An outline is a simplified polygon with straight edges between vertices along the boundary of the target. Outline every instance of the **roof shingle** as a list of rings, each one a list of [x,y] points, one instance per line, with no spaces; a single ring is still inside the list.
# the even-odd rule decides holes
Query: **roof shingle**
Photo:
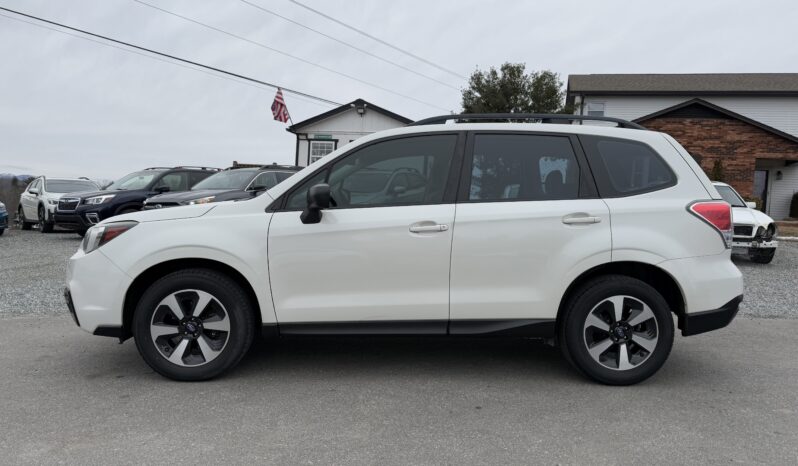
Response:
[[[570,75],[568,79],[568,90],[570,94],[589,93],[636,94],[677,93],[730,94],[767,93],[776,94],[798,94],[798,73],[718,73],[714,74],[594,74]]]

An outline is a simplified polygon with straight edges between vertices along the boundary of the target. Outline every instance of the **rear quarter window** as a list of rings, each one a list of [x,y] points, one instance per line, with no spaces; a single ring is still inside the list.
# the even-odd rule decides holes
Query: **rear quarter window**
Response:
[[[646,144],[635,141],[594,136],[579,136],[581,141],[587,153],[589,162],[601,197],[622,197],[645,193],[667,188],[676,185],[676,177],[672,170],[657,152]]]

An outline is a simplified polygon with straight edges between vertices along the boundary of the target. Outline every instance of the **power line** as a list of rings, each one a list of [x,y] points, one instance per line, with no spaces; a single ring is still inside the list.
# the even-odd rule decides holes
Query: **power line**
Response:
[[[333,69],[275,48],[268,45],[230,32],[194,19],[162,8],[152,4],[147,3],[142,0],[134,0],[135,2],[198,25],[257,46],[329,72],[361,83],[366,85],[416,102],[434,108],[444,111],[448,111],[446,109],[419,99],[364,80],[359,78]]]
[[[316,14],[347,28],[357,33],[380,43],[402,53],[443,71],[453,75],[462,79],[468,79],[468,78],[452,70],[448,69],[406,50],[387,42],[364,31],[348,24],[311,7],[295,0],[287,0]]]
[[[281,86],[222,69],[200,63],[140,46],[56,22],[0,6],[0,10],[6,11],[21,16],[69,30],[135,49],[166,58],[216,72],[250,82],[277,89],[281,89],[285,92],[304,97],[336,106],[341,106],[341,103],[326,99],[296,90]],[[111,45],[56,29],[50,28],[46,28],[58,32],[85,39],[105,45]],[[8,18],[24,22],[33,25],[39,26],[40,25],[16,18],[3,15]],[[147,56],[131,50],[114,47],[123,50],[142,55]],[[190,68],[199,71],[203,71],[196,68]]]
[[[343,45],[369,56],[394,66],[455,90],[459,90],[458,88],[435,78],[395,62],[377,54],[368,51],[357,46],[332,36],[294,20],[262,6],[246,0],[238,0],[241,2],[303,28]]]

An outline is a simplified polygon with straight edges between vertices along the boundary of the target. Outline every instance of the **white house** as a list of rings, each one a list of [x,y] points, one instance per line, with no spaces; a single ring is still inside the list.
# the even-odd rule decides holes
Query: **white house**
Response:
[[[725,181],[731,184],[745,197],[760,199],[764,211],[776,219],[788,217],[791,199],[798,190],[798,73],[756,73],[751,74],[603,74],[571,75],[568,79],[567,101],[574,105],[576,114],[616,117],[637,122],[649,128],[669,133],[683,145],[709,174],[718,162],[723,169]]]
[[[299,166],[306,166],[311,163],[341,147],[361,137],[375,132],[407,125],[411,120],[370,103],[362,99],[358,99],[352,102],[292,125],[286,129],[295,134],[297,139],[296,146],[295,164]]]

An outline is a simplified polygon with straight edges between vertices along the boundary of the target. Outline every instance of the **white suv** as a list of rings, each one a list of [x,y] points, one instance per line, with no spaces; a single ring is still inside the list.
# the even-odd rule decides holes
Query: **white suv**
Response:
[[[54,212],[60,198],[67,193],[94,191],[99,189],[98,185],[86,178],[73,179],[69,178],[48,178],[41,176],[31,181],[25,191],[21,194],[17,214],[17,220],[22,230],[30,230],[32,226],[38,223],[40,232],[45,233],[51,232],[54,227]]]
[[[445,123],[448,119],[499,119],[508,115],[450,115],[367,136],[319,160],[261,196],[250,200],[147,211],[115,217],[89,229],[79,251],[69,260],[66,299],[79,326],[96,335],[133,338],[143,359],[157,372],[177,380],[209,379],[237,365],[259,330],[272,335],[398,334],[514,336],[544,338],[560,346],[566,359],[583,374],[606,384],[632,384],[648,378],[663,365],[673,345],[675,314],[683,336],[725,327],[735,316],[743,293],[742,276],[729,257],[732,234],[731,209],[687,152],[670,136],[615,119],[621,127],[528,123]],[[511,119],[583,119],[587,117],[512,114]]]

